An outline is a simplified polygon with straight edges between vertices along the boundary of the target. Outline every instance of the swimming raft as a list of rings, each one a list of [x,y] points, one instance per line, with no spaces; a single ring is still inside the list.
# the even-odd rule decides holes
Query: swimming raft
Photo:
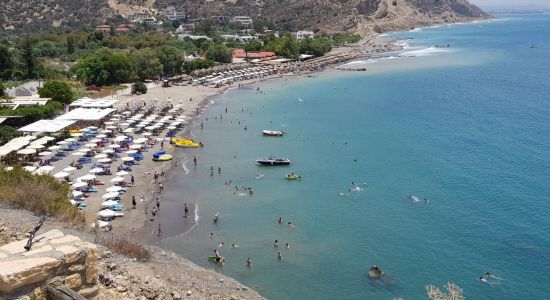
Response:
[[[173,143],[176,147],[187,148],[195,148],[202,147],[204,146],[200,143],[196,143],[195,141],[187,139],[179,138],[171,138],[171,143]]]
[[[174,157],[170,154],[168,154],[164,151],[160,151],[153,154],[153,161],[168,161],[172,159]]]
[[[292,180],[296,180],[301,179],[301,176],[294,174],[289,174],[284,177],[285,179],[290,181]]]

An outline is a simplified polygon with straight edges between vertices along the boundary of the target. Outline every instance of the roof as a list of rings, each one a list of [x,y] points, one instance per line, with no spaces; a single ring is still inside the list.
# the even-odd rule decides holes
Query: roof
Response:
[[[84,108],[80,107],[70,111],[56,118],[55,120],[73,120],[77,121],[81,120],[88,121],[93,121],[100,120],[116,110],[109,108],[104,109],[90,108]]]
[[[23,137],[18,137],[11,140],[7,143],[4,145],[0,147],[0,157],[4,156],[14,151],[16,151],[24,147],[29,144],[31,140],[35,139],[37,137],[31,136],[21,136]]]
[[[72,102],[69,106],[72,107],[76,107],[97,108],[105,108],[112,107],[116,102],[117,104],[118,100],[112,99],[106,99],[96,100],[89,98],[86,97],[79,99]]]
[[[56,120],[40,120],[38,121],[23,127],[18,130],[24,132],[47,132],[51,133],[60,131],[70,126],[76,122],[75,120],[60,120],[54,119]]]
[[[51,98],[30,97],[26,97],[24,96],[22,97],[16,97],[12,99],[10,99],[10,103],[7,103],[7,104],[24,106],[29,105],[45,105]]]

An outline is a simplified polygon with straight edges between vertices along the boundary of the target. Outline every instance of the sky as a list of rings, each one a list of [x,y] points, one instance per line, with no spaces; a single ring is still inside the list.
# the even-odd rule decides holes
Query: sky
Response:
[[[482,6],[498,5],[499,6],[518,6],[535,5],[539,5],[550,6],[550,0],[470,0],[471,3]]]

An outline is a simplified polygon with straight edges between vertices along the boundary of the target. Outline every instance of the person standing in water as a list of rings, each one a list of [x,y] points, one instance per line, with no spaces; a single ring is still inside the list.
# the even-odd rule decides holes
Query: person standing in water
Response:
[[[252,263],[252,262],[249,256],[246,261],[246,266],[250,268]]]
[[[187,218],[189,213],[189,208],[187,203],[185,203],[184,206],[184,217]]]

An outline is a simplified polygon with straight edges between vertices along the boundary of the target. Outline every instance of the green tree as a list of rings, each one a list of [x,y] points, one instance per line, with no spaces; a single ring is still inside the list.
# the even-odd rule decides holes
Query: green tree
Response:
[[[2,82],[0,82],[0,98],[3,98],[7,96],[5,90],[5,88]]]
[[[22,67],[24,71],[24,76],[30,79],[35,77],[36,61],[33,52],[33,43],[30,37],[25,37],[21,43],[20,54],[20,58]]]
[[[299,47],[299,52],[302,54],[307,54],[317,56],[321,56],[328,52],[330,52],[332,48],[332,41],[327,37],[317,37],[313,39],[307,38],[301,41]]]
[[[202,69],[206,69],[214,66],[214,62],[211,60],[202,60],[196,59],[198,60],[189,61],[184,63],[183,65],[183,69],[184,73],[189,74],[193,71],[195,70]]]
[[[180,74],[182,69],[182,65],[184,61],[184,53],[179,49],[173,46],[162,46],[156,49],[157,56],[159,60],[163,67],[163,73],[169,76],[173,76],[177,74]]]
[[[243,48],[246,51],[259,51],[262,49],[263,45],[261,41],[257,40],[252,40],[244,45]]]
[[[214,24],[212,20],[208,19],[199,22],[195,24],[195,27],[193,33],[196,35],[205,35],[211,37],[214,33]]]
[[[59,80],[52,80],[46,82],[42,88],[39,88],[38,93],[41,97],[48,98],[52,98],[52,100],[62,103],[67,104],[71,103],[75,97],[75,93],[67,82]]]
[[[9,126],[0,126],[0,145],[2,145],[17,137],[21,135],[21,134],[16,128]]]
[[[74,53],[75,51],[76,44],[75,37],[73,35],[69,35],[66,40],[67,46],[67,53],[70,54]]]
[[[108,49],[100,49],[94,54],[88,56],[80,61],[71,68],[71,72],[77,75],[78,79],[85,82],[85,84],[102,86],[108,84],[115,84],[132,81],[137,77],[136,72],[136,64],[134,58],[124,52],[118,51],[112,51]]]
[[[6,80],[11,79],[12,71],[12,70],[14,66],[12,54],[8,47],[5,45],[0,44],[0,79],[2,79]]]
[[[106,68],[110,74],[110,83],[119,83],[130,82],[136,79],[136,67],[135,60],[130,56],[125,53],[116,51],[118,52],[113,52],[106,57],[105,64]]]
[[[141,80],[150,79],[155,77],[161,74],[163,70],[163,66],[160,61],[156,53],[152,49],[147,48],[147,49],[138,50],[133,53],[133,57],[135,58],[137,67],[137,77]]]
[[[232,54],[231,50],[224,45],[222,44],[213,44],[206,52],[206,57],[210,60],[212,60],[216,62],[226,63],[230,63],[232,60]]]
[[[142,82],[137,82],[132,85],[132,94],[146,94],[147,92],[147,86]]]

